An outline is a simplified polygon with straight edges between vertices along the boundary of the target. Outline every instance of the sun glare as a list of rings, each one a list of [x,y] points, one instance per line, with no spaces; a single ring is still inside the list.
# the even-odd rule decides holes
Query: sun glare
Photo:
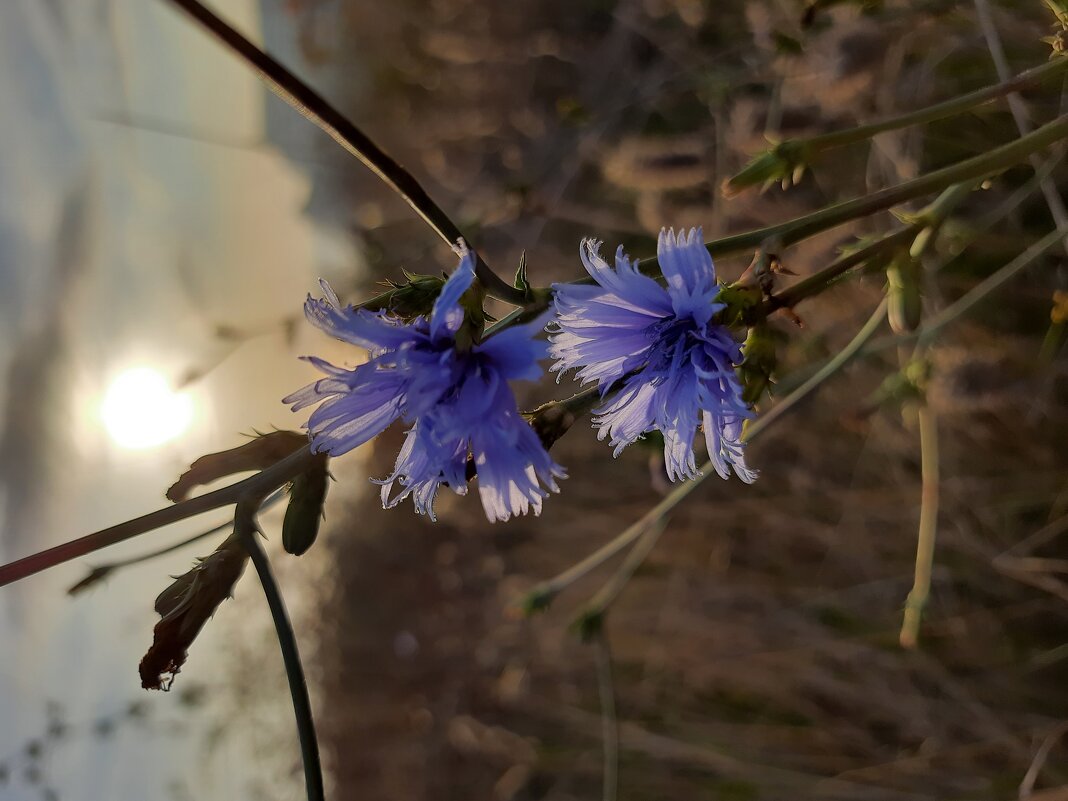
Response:
[[[193,401],[188,394],[174,391],[160,372],[152,368],[142,367],[127,370],[118,375],[107,389],[101,407],[101,418],[110,437],[119,446],[130,449],[144,449],[159,445],[178,436],[188,428],[193,414]]]

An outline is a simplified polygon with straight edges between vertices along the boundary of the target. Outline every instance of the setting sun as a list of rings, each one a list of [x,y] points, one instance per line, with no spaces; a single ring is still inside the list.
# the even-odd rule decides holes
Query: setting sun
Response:
[[[142,367],[127,370],[118,375],[108,388],[101,406],[101,418],[108,433],[114,442],[123,448],[142,449],[159,445],[183,433],[191,422],[193,411],[192,399],[188,394],[174,391],[160,372],[152,368]]]

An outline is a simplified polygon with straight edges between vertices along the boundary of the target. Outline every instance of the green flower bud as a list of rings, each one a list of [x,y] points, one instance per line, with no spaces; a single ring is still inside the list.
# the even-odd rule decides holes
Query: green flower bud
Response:
[[[323,513],[323,507],[328,485],[329,474],[327,470],[328,458],[325,454],[320,456],[310,468],[295,478],[290,487],[290,500],[285,513],[282,529],[282,541],[284,549],[289,553],[298,556],[303,554],[315,543]]]
[[[907,253],[899,252],[887,267],[886,272],[888,283],[888,317],[891,328],[897,334],[912,332],[919,326],[922,315],[922,267],[919,261],[912,259]]]
[[[761,323],[750,328],[742,348],[743,360],[737,369],[743,385],[742,399],[752,407],[759,401],[767,389],[777,366],[776,344],[774,333],[766,323]]]

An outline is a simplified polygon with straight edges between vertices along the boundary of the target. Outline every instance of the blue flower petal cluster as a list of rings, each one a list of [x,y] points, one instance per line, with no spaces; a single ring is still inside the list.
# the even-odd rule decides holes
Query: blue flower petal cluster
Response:
[[[741,348],[726,328],[712,322],[713,315],[722,308],[714,266],[698,228],[686,232],[660,231],[657,256],[667,287],[640,272],[621,247],[616,252],[614,270],[599,254],[600,242],[584,239],[579,254],[595,285],[554,284],[556,317],[550,352],[557,361],[551,370],[575,370],[582,383],[596,383],[603,394],[614,388],[616,394],[595,413],[600,438],[610,437],[616,455],[645,434],[657,430],[663,433],[666,472],[671,480],[697,476],[693,443],[699,424],[703,428],[710,460],[721,478],[729,478],[730,468],[745,482],[753,482],[757,474],[745,464],[741,436],[744,419],[753,415],[742,399],[742,388],[733,368],[742,361]]]
[[[507,329],[476,344],[460,344],[471,339],[457,336],[466,321],[461,299],[474,282],[474,258],[461,243],[457,250],[461,264],[444,285],[429,315],[408,323],[387,314],[342,306],[329,286],[323,281],[324,299],[308,299],[305,309],[308,320],[335,338],[368,349],[370,360],[351,370],[308,357],[326,376],[284,399],[295,411],[319,403],[307,423],[314,451],[340,455],[374,438],[398,418],[411,425],[391,475],[381,482],[383,502],[388,509],[411,496],[417,511],[434,518],[433,505],[439,487],[446,485],[459,495],[466,494],[469,459],[474,462],[482,505],[490,521],[504,521],[517,514],[540,513],[542,499],[558,489],[555,479],[566,477],[517,408],[509,380],[535,380],[543,373],[537,361],[546,357],[546,343],[534,339],[545,325],[545,318]]]

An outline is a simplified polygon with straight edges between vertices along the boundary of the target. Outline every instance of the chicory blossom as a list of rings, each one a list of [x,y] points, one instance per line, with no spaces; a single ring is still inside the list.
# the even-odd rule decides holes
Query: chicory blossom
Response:
[[[554,372],[577,369],[577,378],[584,383],[596,383],[603,395],[614,389],[617,394],[594,413],[600,440],[609,437],[616,456],[628,445],[655,429],[663,433],[665,466],[670,480],[697,476],[693,444],[699,423],[703,427],[709,458],[720,477],[729,478],[730,468],[747,484],[757,476],[745,463],[741,438],[743,421],[753,415],[742,398],[742,387],[733,369],[742,361],[741,348],[726,328],[711,321],[714,315],[726,305],[717,301],[719,290],[712,261],[698,228],[687,232],[660,231],[657,256],[667,287],[640,272],[637,261],[631,261],[621,246],[617,249],[614,269],[599,255],[600,241],[584,239],[579,250],[584,265],[595,285],[554,284],[555,332],[550,338]]]
[[[545,325],[545,318],[511,328],[472,344],[461,299],[474,282],[474,258],[462,243],[456,250],[462,261],[443,286],[429,316],[407,323],[386,313],[343,307],[326,282],[321,283],[326,297],[306,301],[307,319],[331,336],[369,350],[370,360],[351,370],[308,357],[326,376],[284,399],[295,411],[318,403],[307,424],[313,451],[338,456],[372,439],[399,418],[411,426],[390,476],[381,481],[383,504],[389,509],[411,495],[417,512],[434,518],[433,506],[438,488],[445,484],[458,494],[466,495],[469,459],[476,469],[480,498],[490,521],[502,521],[532,509],[536,515],[549,491],[558,491],[555,479],[566,477],[561,467],[553,461],[533,429],[520,414],[509,380],[535,380],[543,373],[537,361],[546,357],[546,343],[534,339]]]

